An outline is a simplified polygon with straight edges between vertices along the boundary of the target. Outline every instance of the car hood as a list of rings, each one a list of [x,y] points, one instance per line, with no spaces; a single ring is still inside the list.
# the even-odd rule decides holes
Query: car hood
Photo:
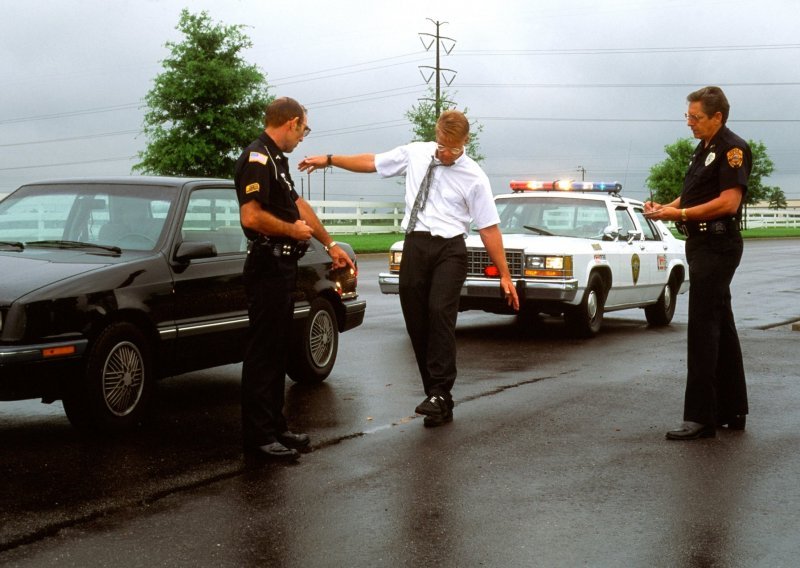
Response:
[[[87,273],[107,266],[110,263],[100,261],[98,256],[89,256],[81,252],[71,252],[66,254],[60,254],[58,262],[52,260],[55,255],[46,253],[40,255],[22,256],[18,253],[12,253],[0,254],[0,303],[9,304],[26,294],[45,286],[74,276]]]

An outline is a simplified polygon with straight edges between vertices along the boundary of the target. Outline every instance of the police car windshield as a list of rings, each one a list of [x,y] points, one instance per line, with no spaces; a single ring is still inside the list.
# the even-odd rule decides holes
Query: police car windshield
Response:
[[[605,202],[597,200],[554,197],[540,197],[532,196],[509,199],[498,199],[496,203],[500,219],[499,228],[503,234],[550,234],[557,236],[602,239],[604,229],[611,223]],[[527,227],[535,227],[534,231]]]

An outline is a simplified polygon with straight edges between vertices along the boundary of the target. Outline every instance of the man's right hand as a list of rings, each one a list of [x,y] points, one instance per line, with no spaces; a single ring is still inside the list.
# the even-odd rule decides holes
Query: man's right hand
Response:
[[[310,240],[313,234],[312,228],[302,219],[294,222],[290,236],[294,239],[300,241],[305,241]]]

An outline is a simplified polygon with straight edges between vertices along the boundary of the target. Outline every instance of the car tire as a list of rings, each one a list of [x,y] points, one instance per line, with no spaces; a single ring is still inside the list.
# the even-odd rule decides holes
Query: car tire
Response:
[[[288,373],[291,379],[299,383],[318,383],[324,381],[332,371],[336,359],[338,348],[338,329],[336,315],[330,302],[323,298],[317,298],[311,304],[309,317],[303,322],[301,334],[295,340],[288,364]]]
[[[579,305],[570,307],[565,313],[565,321],[572,334],[578,337],[592,337],[598,334],[602,326],[604,313],[605,289],[602,279],[596,272],[590,275],[585,293]]]
[[[104,328],[90,346],[84,374],[81,379],[68,386],[63,401],[66,414],[71,423],[78,428],[104,432],[119,432],[131,429],[142,421],[147,411],[153,385],[151,347],[143,333],[131,323],[119,322]]]
[[[657,302],[644,308],[646,319],[651,326],[664,326],[669,324],[673,318],[676,306],[678,285],[674,274],[665,286]]]

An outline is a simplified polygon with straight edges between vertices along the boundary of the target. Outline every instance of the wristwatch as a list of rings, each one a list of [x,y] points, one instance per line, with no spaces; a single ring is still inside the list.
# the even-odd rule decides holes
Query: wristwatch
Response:
[[[686,222],[688,219],[686,211],[686,207],[681,210],[681,221]]]
[[[332,166],[332,154],[327,154],[327,162],[326,166],[328,167]]]
[[[324,248],[326,252],[329,252],[331,248],[335,247],[333,246],[338,246],[338,243],[335,241],[331,241],[328,245],[324,245]]]

